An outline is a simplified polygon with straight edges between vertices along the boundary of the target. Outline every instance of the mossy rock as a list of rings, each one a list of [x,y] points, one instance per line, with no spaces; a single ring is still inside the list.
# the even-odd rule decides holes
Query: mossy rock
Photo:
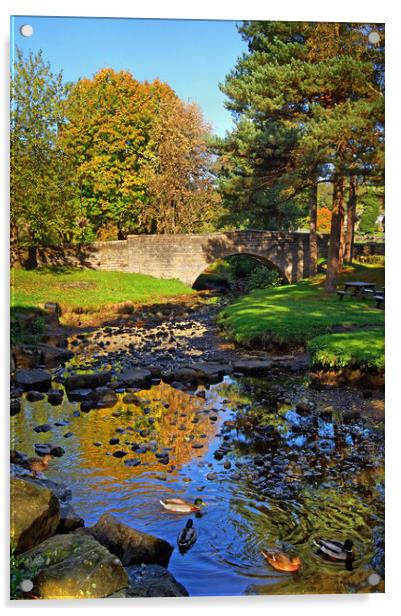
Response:
[[[92,537],[73,533],[64,535],[55,535],[23,555],[24,563],[27,569],[35,572],[33,579],[35,594],[42,599],[102,598],[110,595],[128,586],[128,576],[120,560]]]
[[[106,513],[102,515],[96,524],[91,527],[77,530],[75,534],[83,534],[93,537],[120,559],[124,566],[144,563],[149,564],[158,564],[166,567],[174,547],[163,539],[144,533],[126,525],[118,520],[115,516]]]
[[[28,550],[55,533],[60,520],[60,506],[59,501],[53,493],[48,489],[39,485],[35,485],[31,482],[23,479],[14,477],[10,480],[11,502],[11,516],[10,525],[11,541],[15,547],[16,554]]]

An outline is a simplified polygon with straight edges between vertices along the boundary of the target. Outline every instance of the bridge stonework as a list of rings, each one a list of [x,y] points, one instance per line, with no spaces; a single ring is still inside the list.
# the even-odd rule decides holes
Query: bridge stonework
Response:
[[[89,268],[101,270],[141,273],[163,278],[177,278],[192,286],[200,274],[214,261],[235,254],[247,254],[276,267],[289,282],[295,282],[309,275],[309,233],[292,233],[246,230],[203,234],[181,235],[130,235],[127,240],[94,242],[90,244],[72,245],[44,246],[29,250],[22,248],[11,250],[11,263],[13,267],[30,269],[41,266],[60,266]],[[354,243],[354,258],[385,255],[385,243]],[[318,234],[318,257],[327,257],[329,236]]]
[[[248,230],[244,231],[233,231],[205,234],[159,235],[130,235],[127,240],[128,254],[128,264],[127,271],[151,275],[161,278],[176,278],[192,286],[201,273],[216,260],[235,254],[246,254],[273,266],[279,270],[288,282],[295,282],[309,275],[309,233],[289,233]],[[318,235],[318,257],[327,257],[328,235]]]

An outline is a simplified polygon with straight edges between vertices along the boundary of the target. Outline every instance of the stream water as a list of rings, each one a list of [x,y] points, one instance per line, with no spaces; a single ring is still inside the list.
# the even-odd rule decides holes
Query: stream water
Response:
[[[136,393],[136,403],[124,404],[120,392],[118,403],[112,408],[79,413],[79,403],[69,401],[65,395],[61,405],[53,406],[45,400],[29,403],[23,395],[21,412],[12,419],[12,447],[33,456],[35,443],[54,443],[66,449],[64,455],[51,461],[46,477],[71,488],[74,508],[84,518],[86,527],[94,524],[104,512],[112,512],[123,522],[139,530],[162,537],[175,546],[177,535],[189,516],[166,512],[158,501],[166,497],[182,497],[192,501],[200,495],[206,504],[200,515],[192,516],[198,533],[197,543],[183,555],[175,548],[168,569],[187,589],[190,595],[240,595],[244,594],[366,592],[383,591],[383,583],[377,575],[378,540],[384,524],[383,469],[383,424],[372,417],[344,421],[343,415],[334,408],[328,413],[300,414],[291,405],[277,402],[277,389],[283,386],[283,377],[259,379],[226,377],[220,384],[185,392],[162,383]],[[315,552],[313,541],[318,537],[343,540],[351,537],[355,546],[356,559],[352,572],[322,560]],[[303,560],[298,574],[278,573],[265,562],[260,550],[275,548],[293,551]],[[297,392],[300,376],[285,376],[285,389]],[[32,428],[47,422],[53,427],[49,432],[37,433]],[[167,465],[154,454],[169,453]],[[119,458],[111,455],[119,449],[128,454]],[[216,449],[223,452],[222,460],[215,459]],[[120,443],[109,444],[111,438],[118,438]],[[255,416],[259,430],[253,430]]]

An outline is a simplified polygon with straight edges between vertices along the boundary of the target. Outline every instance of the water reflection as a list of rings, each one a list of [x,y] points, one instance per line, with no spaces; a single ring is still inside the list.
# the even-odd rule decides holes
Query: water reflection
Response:
[[[163,510],[159,503],[160,497],[179,496],[193,501],[200,494],[207,505],[201,515],[193,518],[199,539],[187,554],[174,551],[168,568],[187,588],[191,595],[204,594],[363,592],[383,589],[383,582],[373,589],[368,583],[374,551],[372,528],[383,524],[383,475],[382,442],[367,425],[343,427],[335,413],[333,420],[301,415],[277,401],[272,383],[247,379],[227,380],[209,388],[202,395],[173,388],[163,383],[136,393],[135,403],[123,403],[124,394],[118,394],[118,402],[112,409],[100,409],[74,416],[80,405],[64,399],[62,405],[53,407],[46,400],[33,403],[24,400],[22,413],[12,418],[13,447],[32,455],[35,443],[52,443],[63,446],[67,453],[61,458],[54,458],[46,476],[71,487],[75,509],[90,526],[106,511],[114,512],[126,523],[138,529],[161,536],[175,545],[176,537],[187,518]],[[313,540],[318,537],[354,540],[356,556],[355,569],[350,572],[315,555]],[[268,566],[261,555],[262,549],[294,549],[302,559],[302,568],[297,575],[279,573]],[[38,434],[32,428],[41,423],[51,423],[52,431]],[[140,460],[139,466],[127,466],[128,460]],[[224,452],[223,458],[214,458],[216,448]],[[127,452],[122,458],[113,457],[116,451]],[[54,426],[61,421],[69,421],[66,426]],[[112,438],[120,441],[111,445]]]

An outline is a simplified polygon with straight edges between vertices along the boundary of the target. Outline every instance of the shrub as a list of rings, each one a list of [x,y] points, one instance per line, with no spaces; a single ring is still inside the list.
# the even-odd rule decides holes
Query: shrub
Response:
[[[15,313],[12,309],[11,313],[10,324],[10,339],[12,344],[35,344],[41,340],[45,327],[45,317],[32,314],[32,317],[27,316],[23,318],[26,315]]]
[[[26,580],[32,580],[38,573],[37,567],[32,567],[28,569],[22,557],[16,555],[14,543],[11,541],[10,564],[10,599],[14,600],[32,598],[30,592],[23,592],[22,586],[22,582]]]
[[[234,278],[246,278],[250,276],[253,271],[258,265],[257,261],[253,258],[246,255],[241,255],[240,254],[227,257],[226,261],[229,263]]]
[[[282,279],[280,275],[276,270],[272,270],[264,266],[259,266],[253,269],[249,277],[249,286],[250,290],[259,288],[274,287],[281,285]]]

